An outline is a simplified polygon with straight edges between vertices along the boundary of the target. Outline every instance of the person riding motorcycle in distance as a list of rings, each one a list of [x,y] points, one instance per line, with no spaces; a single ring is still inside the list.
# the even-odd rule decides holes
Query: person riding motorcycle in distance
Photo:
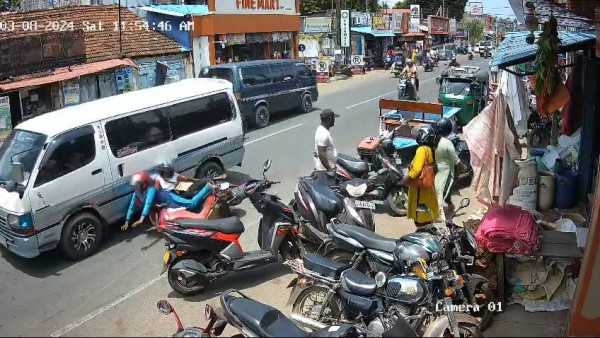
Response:
[[[413,81],[413,85],[414,84],[417,91],[419,90],[419,82],[417,68],[412,59],[407,59],[405,68],[404,69],[401,74],[403,74]]]
[[[457,62],[456,57],[457,56],[452,56],[452,57],[448,66],[449,67],[458,67],[461,65]]]
[[[155,181],[145,172],[140,172],[132,176],[131,183],[134,189],[130,202],[125,222],[121,229],[124,231],[128,229],[131,219],[138,208],[138,202],[142,208],[141,218],[132,224],[134,228],[144,222],[148,216],[154,204],[159,204],[164,205],[168,208],[179,208],[184,207],[187,209],[195,209],[206,197],[214,187],[208,182],[192,199],[185,199],[171,192],[160,189],[160,184]]]
[[[408,208],[407,217],[413,220],[418,229],[423,226],[428,225],[439,218],[439,210],[437,197],[435,187],[429,188],[419,188],[410,186],[408,194]],[[435,146],[436,138],[435,132],[431,126],[427,125],[418,130],[416,141],[418,145],[415,156],[413,160],[408,175],[399,182],[403,185],[408,184],[410,179],[415,179],[419,177],[425,164],[435,165],[435,154],[434,150]],[[417,206],[421,204],[426,205],[430,212],[429,213],[417,212]]]

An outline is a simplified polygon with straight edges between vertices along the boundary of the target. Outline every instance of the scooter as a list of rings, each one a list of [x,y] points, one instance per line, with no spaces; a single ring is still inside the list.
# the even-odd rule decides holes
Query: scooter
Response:
[[[160,313],[167,316],[174,316],[177,326],[177,330],[173,337],[213,337],[220,336],[227,324],[227,320],[222,313],[214,310],[208,303],[205,308],[205,319],[209,322],[206,328],[196,327],[192,327],[184,328],[178,315],[170,303],[165,300],[161,300],[157,303],[157,307]]]
[[[433,71],[434,69],[434,62],[432,59],[428,58],[427,57],[423,64],[424,70],[426,72]]]
[[[471,52],[468,53],[468,58],[469,60],[473,60],[473,53]]]
[[[416,94],[417,92],[413,81],[404,75],[399,79],[398,86],[398,100],[418,101],[418,97]]]
[[[246,229],[237,216],[215,220],[193,219],[180,219],[173,222],[165,229],[166,249],[163,258],[164,265],[161,274],[168,270],[168,282],[175,291],[185,296],[198,294],[211,282],[233,271],[241,271],[259,267],[277,262],[280,253],[285,260],[300,257],[302,249],[292,211],[275,196],[264,192],[272,186],[281,182],[268,180],[265,176],[273,161],[267,160],[263,167],[263,180],[251,180],[245,184],[244,193],[262,215],[258,229],[258,243],[261,249],[256,251],[244,252],[238,239]]]
[[[297,314],[295,320],[300,320],[318,327],[315,331],[310,333],[303,330],[295,324],[282,313],[275,308],[259,302],[234,289],[230,289],[221,294],[220,300],[224,315],[228,323],[240,331],[241,335],[247,337],[363,337],[353,325],[345,324],[333,326],[327,326]],[[237,297],[232,294],[237,294],[242,297]]]

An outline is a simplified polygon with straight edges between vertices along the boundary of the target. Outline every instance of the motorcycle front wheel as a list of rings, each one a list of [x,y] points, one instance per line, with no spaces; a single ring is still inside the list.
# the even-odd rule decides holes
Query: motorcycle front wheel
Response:
[[[479,327],[475,325],[466,323],[458,323],[459,334],[461,338],[470,338],[483,337],[483,335]],[[442,337],[447,337],[449,338],[454,337],[450,328],[449,328],[444,331],[444,333]]]

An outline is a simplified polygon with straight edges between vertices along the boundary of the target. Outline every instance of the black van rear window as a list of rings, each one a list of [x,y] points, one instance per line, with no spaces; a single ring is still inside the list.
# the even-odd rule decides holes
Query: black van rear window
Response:
[[[202,73],[200,77],[207,78],[214,78],[223,79],[229,81],[233,83],[233,74],[231,69],[227,68],[205,68]]]

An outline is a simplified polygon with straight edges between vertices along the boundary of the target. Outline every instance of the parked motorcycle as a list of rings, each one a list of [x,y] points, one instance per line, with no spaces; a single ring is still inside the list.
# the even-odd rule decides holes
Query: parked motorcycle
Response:
[[[405,327],[405,331],[411,330],[406,323],[415,331],[427,337],[478,337],[482,336],[475,318],[466,314],[452,312],[452,298],[462,287],[463,279],[453,271],[446,268],[441,270],[437,266],[429,268],[420,257],[419,251],[405,251],[403,260],[399,261],[405,271],[420,270],[420,275],[400,274],[389,276],[380,271],[373,279],[354,269],[345,270],[339,274],[339,279],[331,277],[339,268],[334,266],[330,268],[325,260],[320,262],[315,266],[309,263],[304,266],[300,260],[287,262],[302,279],[302,288],[296,288],[301,283],[290,283],[294,286],[288,302],[293,304],[292,320],[296,319],[296,313],[313,320],[298,322],[313,329],[312,321],[317,321],[325,325],[335,325],[342,322],[351,323],[368,336],[389,336],[388,330],[399,325]]]
[[[231,272],[251,269],[277,262],[279,254],[285,259],[301,257],[302,246],[298,238],[293,213],[277,196],[264,192],[279,181],[269,181],[264,175],[273,163],[269,159],[263,166],[263,180],[250,180],[245,185],[244,193],[254,206],[262,215],[258,229],[258,243],[261,250],[244,252],[239,242],[239,238],[246,229],[237,216],[215,220],[193,219],[182,219],[174,221],[164,232],[166,249],[163,259],[164,265],[162,274],[168,270],[168,280],[171,287],[180,294],[187,296],[199,293],[211,282]]]
[[[178,315],[169,302],[165,300],[161,300],[157,303],[157,307],[160,313],[168,316],[173,315],[177,325],[177,330],[173,337],[215,337],[221,335],[227,323],[227,321],[223,314],[215,311],[213,309],[210,305],[206,305],[205,310],[205,319],[209,322],[206,328],[196,327],[192,327],[184,328]]]
[[[247,296],[238,290],[230,289],[221,294],[220,299],[224,315],[228,323],[237,329],[242,334],[233,336],[252,337],[357,337],[361,336],[358,331],[353,325],[343,324],[336,326],[327,326],[316,323],[316,331],[310,333],[301,329],[277,309],[257,301]],[[308,322],[313,322],[309,319],[298,315],[297,318],[304,319]],[[237,293],[240,297],[232,295]]]
[[[326,227],[328,223],[335,219],[339,219],[339,221],[356,225],[360,227],[371,229],[375,229],[374,219],[372,211],[376,206],[363,201],[357,201],[358,196],[354,196],[344,197],[332,179],[333,188],[327,184],[311,177],[301,177],[294,193],[294,200],[289,204],[295,213],[299,228],[298,236],[302,239],[305,245],[310,244],[317,246],[316,251],[321,252],[326,252],[330,251],[331,239]]]
[[[468,58],[469,60],[473,60],[473,53],[472,52],[468,52]]]

